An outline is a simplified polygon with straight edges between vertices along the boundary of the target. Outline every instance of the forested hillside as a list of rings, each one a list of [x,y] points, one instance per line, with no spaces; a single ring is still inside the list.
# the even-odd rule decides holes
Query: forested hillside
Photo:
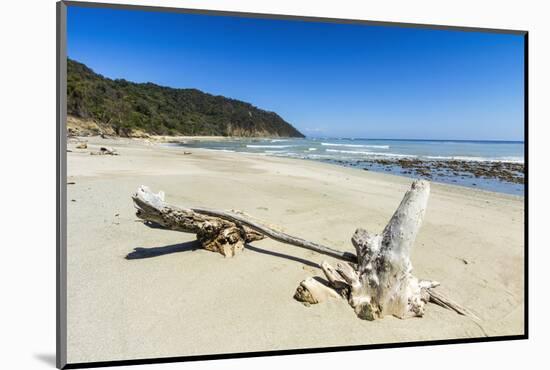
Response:
[[[120,136],[128,136],[134,129],[155,135],[206,135],[256,137],[304,137],[301,133],[275,113],[259,109],[248,103],[220,96],[216,96],[194,89],[178,89],[160,86],[152,83],[135,83],[119,79],[113,80],[99,75],[83,64],[69,59],[67,65],[67,97],[68,115],[85,119],[91,119],[111,128]]]

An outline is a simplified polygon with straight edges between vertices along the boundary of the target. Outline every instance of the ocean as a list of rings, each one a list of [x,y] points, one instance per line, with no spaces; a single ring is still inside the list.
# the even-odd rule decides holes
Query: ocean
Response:
[[[242,152],[260,155],[306,159],[320,161],[365,170],[388,173],[415,178],[424,178],[433,181],[517,195],[524,195],[524,143],[519,141],[476,141],[454,140],[407,140],[385,139],[323,138],[288,139],[249,138],[229,139],[208,141],[190,140],[179,145],[188,148],[202,148],[230,152]]]

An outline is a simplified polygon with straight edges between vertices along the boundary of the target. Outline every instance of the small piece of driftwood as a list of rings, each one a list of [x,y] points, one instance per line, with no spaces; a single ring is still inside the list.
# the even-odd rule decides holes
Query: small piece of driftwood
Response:
[[[447,309],[452,310],[461,315],[469,317],[477,321],[481,321],[481,319],[468,309],[455,302],[441,293],[436,291],[432,289],[427,289],[429,296],[431,302],[436,304]]]
[[[115,150],[115,149],[107,147],[100,147],[99,151],[97,152],[90,152],[91,155],[109,155],[116,156],[120,154]]]
[[[423,219],[427,204],[430,186],[427,181],[418,180],[413,182],[382,234],[371,234],[363,229],[357,229],[352,238],[357,254],[341,251],[293,236],[264,225],[239,212],[215,210],[206,208],[181,208],[165,203],[163,191],[155,194],[147,186],[140,186],[132,198],[137,211],[135,215],[148,223],[167,229],[196,234],[203,248],[220,253],[225,256],[233,256],[243,249],[246,243],[268,237],[283,243],[307,249],[342,260],[335,268],[325,261],[321,267],[328,281],[328,285],[315,278],[308,278],[298,285],[294,298],[306,304],[315,304],[331,299],[346,299],[361,319],[373,320],[389,315],[405,318],[423,315],[425,303],[431,302],[476,320],[480,320],[473,313],[440,293],[433,290],[439,283],[434,281],[420,280],[413,276],[410,252]]]

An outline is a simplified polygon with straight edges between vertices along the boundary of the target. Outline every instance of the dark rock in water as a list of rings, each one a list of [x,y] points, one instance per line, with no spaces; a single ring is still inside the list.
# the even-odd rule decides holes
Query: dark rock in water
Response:
[[[382,168],[379,169],[389,172],[393,169],[398,169],[398,173],[406,175],[414,175],[430,179],[436,176],[440,179],[451,178],[452,183],[458,181],[452,177],[459,177],[463,180],[467,178],[478,179],[496,180],[509,183],[513,183],[524,184],[524,166],[520,163],[498,162],[478,162],[458,160],[445,161],[437,160],[400,159],[382,159],[362,160],[358,162],[363,166],[371,166],[374,164]],[[473,186],[477,186],[477,183],[472,183]]]

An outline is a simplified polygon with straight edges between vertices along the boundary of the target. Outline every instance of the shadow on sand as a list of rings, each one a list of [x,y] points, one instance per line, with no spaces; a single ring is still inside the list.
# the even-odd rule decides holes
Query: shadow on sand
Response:
[[[176,244],[160,247],[145,248],[139,247],[134,249],[134,251],[129,253],[125,258],[129,260],[136,259],[140,259],[156,257],[168,254],[176,253],[180,252],[193,251],[201,248],[200,244],[197,240],[193,241]]]
[[[193,251],[202,248],[198,241],[194,240],[194,241],[187,242],[165,246],[160,247],[144,248],[140,247],[136,248],[125,257],[127,260],[151,258],[174,253]],[[286,259],[306,265],[315,268],[320,268],[319,264],[302,258],[289,255],[256,247],[246,243],[245,249],[258,253]]]
[[[259,253],[268,255],[276,257],[283,258],[297,262],[308,266],[316,268],[320,268],[319,264],[302,258],[289,255],[282,253],[263,249],[247,244],[246,249]]]

